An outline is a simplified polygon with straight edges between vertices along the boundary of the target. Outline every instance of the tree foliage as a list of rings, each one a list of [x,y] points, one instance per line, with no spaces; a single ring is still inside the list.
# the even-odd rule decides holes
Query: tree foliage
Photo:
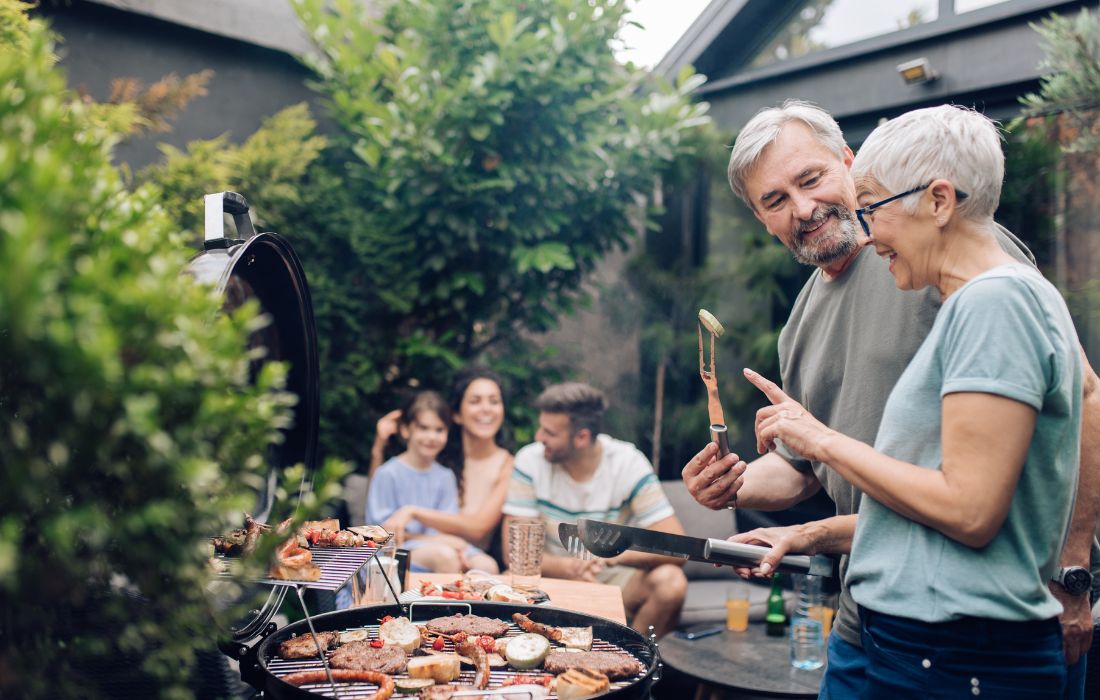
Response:
[[[0,597],[0,697],[88,698],[109,694],[101,684],[111,674],[155,679],[153,687],[167,698],[189,696],[185,682],[197,646],[212,646],[215,627],[212,602],[207,598],[207,537],[238,521],[264,468],[266,446],[290,420],[292,397],[282,391],[284,367],[267,363],[253,384],[249,379],[248,334],[264,323],[251,305],[232,316],[220,314],[221,298],[182,275],[189,254],[148,187],[130,193],[110,162],[111,146],[124,136],[93,116],[91,108],[65,88],[65,78],[54,65],[53,40],[40,22],[28,22],[21,4],[0,0],[0,14],[20,24],[0,41],[0,251],[5,268],[0,278]],[[314,500],[331,494],[323,483]]]
[[[1043,116],[1064,112],[1076,125],[1078,133],[1065,147],[1068,152],[1085,152],[1095,150],[1100,143],[1100,134],[1097,130],[1096,110],[1100,108],[1100,14],[1094,14],[1085,8],[1073,16],[1053,14],[1038,24],[1030,25],[1041,35],[1041,45],[1046,55],[1041,67],[1051,72],[1040,79],[1040,87],[1038,93],[1029,93],[1020,99],[1025,116]]]
[[[659,170],[690,149],[686,136],[706,122],[706,104],[692,104],[686,96],[700,81],[686,73],[675,89],[615,61],[609,45],[623,21],[624,2],[556,0],[420,0],[385,3],[378,18],[353,1],[296,0],[295,6],[321,53],[311,63],[339,130],[321,168],[310,171],[298,227],[308,249],[307,271],[314,286],[327,384],[323,387],[326,447],[365,460],[370,446],[360,443],[365,417],[390,409],[401,387],[443,384],[457,365],[488,354],[519,383],[537,384],[537,361],[529,359],[523,338],[550,328],[576,305],[581,283],[607,251],[628,241],[636,220],[653,216],[643,205]]]

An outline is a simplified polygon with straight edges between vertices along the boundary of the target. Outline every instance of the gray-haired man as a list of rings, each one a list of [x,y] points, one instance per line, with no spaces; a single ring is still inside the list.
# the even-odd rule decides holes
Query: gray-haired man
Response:
[[[898,291],[888,269],[866,245],[855,216],[856,194],[849,172],[853,157],[836,122],[827,112],[804,102],[790,101],[757,114],[741,132],[731,154],[728,174],[731,187],[772,234],[785,245],[799,262],[818,267],[799,294],[778,343],[783,389],[829,427],[873,445],[885,401],[895,383],[929,331],[940,304],[935,287],[916,293]],[[773,550],[756,571],[765,574],[786,551],[848,553],[861,493],[823,463],[810,463],[781,448],[746,465],[735,454],[716,461],[717,447],[710,443],[684,467],[683,478],[695,498],[706,507],[722,508],[734,501],[741,507],[772,511],[790,507],[824,488],[837,506],[837,517],[787,528],[768,528],[738,535],[735,539],[772,545]],[[1086,363],[1085,412],[1078,497],[1070,536],[1063,551],[1062,566],[1089,566],[1089,546],[1100,506],[1100,380]],[[829,644],[829,665],[820,691],[823,698],[859,697],[866,672],[856,609],[845,587]],[[1087,595],[1072,595],[1056,583],[1051,588],[1067,610],[1062,617],[1068,661],[1075,661],[1089,649],[1092,623]],[[1002,228],[997,236],[1003,248],[1020,260],[1031,258],[1024,245]],[[1078,664],[1079,687],[1083,690],[1083,664]]]

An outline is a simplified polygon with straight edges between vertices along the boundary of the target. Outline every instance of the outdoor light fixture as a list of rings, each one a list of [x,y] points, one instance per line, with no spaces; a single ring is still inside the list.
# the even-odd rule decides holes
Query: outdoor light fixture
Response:
[[[938,78],[939,74],[934,70],[926,57],[922,57],[897,65],[897,71],[907,85],[916,85],[930,82]]]

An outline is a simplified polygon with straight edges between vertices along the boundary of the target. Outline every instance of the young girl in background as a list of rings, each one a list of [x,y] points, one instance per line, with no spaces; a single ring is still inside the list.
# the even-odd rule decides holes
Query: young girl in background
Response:
[[[380,466],[374,474],[369,485],[365,522],[382,524],[386,529],[404,536],[403,548],[410,550],[411,569],[416,571],[463,572],[472,568],[496,571],[496,565],[492,558],[460,537],[440,532],[436,529],[404,515],[408,508],[423,509],[456,515],[459,510],[458,482],[454,472],[435,461],[446,445],[451,416],[449,408],[436,392],[422,392],[414,397],[402,412],[397,428],[406,444],[406,450]]]
[[[486,552],[495,544],[512,473],[513,455],[500,444],[504,417],[504,406],[500,377],[489,368],[475,366],[463,371],[456,379],[451,391],[453,416],[452,436],[440,460],[455,472],[460,495],[460,508],[458,513],[412,505],[402,507],[391,518],[392,523],[403,525],[414,521],[436,530],[463,538]],[[476,567],[497,574],[498,568],[494,561],[493,566]]]

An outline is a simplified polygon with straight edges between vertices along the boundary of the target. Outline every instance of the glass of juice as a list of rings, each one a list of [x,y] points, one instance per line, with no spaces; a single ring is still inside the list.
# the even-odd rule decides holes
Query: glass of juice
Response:
[[[745,631],[748,627],[749,597],[749,588],[747,584],[736,583],[731,585],[727,588],[726,605],[726,628],[731,631]]]

